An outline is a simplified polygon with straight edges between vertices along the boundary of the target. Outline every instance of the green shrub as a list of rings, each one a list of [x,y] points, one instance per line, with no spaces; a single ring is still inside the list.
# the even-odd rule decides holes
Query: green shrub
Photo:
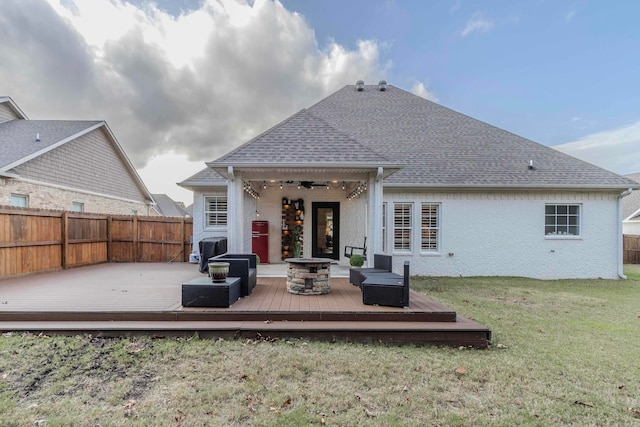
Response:
[[[354,267],[361,267],[364,263],[364,257],[361,255],[352,255],[350,259],[350,265]]]

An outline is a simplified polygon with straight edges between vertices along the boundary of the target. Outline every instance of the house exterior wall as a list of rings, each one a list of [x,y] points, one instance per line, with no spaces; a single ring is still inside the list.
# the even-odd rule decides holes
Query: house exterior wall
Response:
[[[623,234],[628,235],[640,235],[640,220],[631,220],[623,222]]]
[[[442,276],[520,276],[544,279],[573,278],[617,278],[618,235],[617,212],[617,194],[604,193],[554,192],[458,192],[454,193],[416,192],[403,193],[387,191],[384,198],[388,205],[387,223],[388,229],[387,239],[392,245],[393,227],[393,202],[408,202],[414,204],[414,227],[412,235],[412,251],[405,253],[391,250],[395,270],[399,271],[405,260],[411,261],[411,274]],[[552,237],[544,235],[545,207],[546,203],[559,204],[581,204],[581,235],[577,237]],[[438,253],[421,253],[419,246],[419,209],[422,202],[441,203],[441,226],[440,247]]]
[[[0,178],[0,205],[11,205],[11,194],[14,193],[28,196],[29,207],[34,208],[60,210],[71,210],[73,202],[84,203],[84,212],[108,214],[115,214],[130,215],[134,214],[143,215],[149,215],[149,207],[144,203],[119,199],[112,197],[71,190],[42,184],[31,183],[8,178]]]
[[[9,106],[8,103],[4,102],[0,104],[0,123],[1,123],[20,118],[16,114]]]
[[[54,185],[121,198],[135,202],[144,203],[145,197],[131,173],[125,166],[124,160],[120,157],[102,127],[93,131],[48,152],[15,168],[12,172],[16,173],[21,177],[31,181],[50,183]]]
[[[198,191],[194,191],[193,208],[192,216],[193,218],[193,232],[192,253],[198,253],[198,244],[202,239],[210,237],[228,237],[228,232],[227,227],[206,227],[206,220],[204,211],[205,207],[205,197],[212,196],[226,196],[227,192],[226,187],[224,188],[215,188],[203,189]]]
[[[305,256],[310,256],[312,249],[311,243],[312,223],[311,212],[312,202],[340,202],[340,218],[341,224],[339,248],[342,252],[345,245],[360,245],[366,232],[367,210],[365,196],[350,200],[346,199],[344,191],[332,189],[318,189],[312,190],[292,188],[287,188],[280,190],[278,186],[259,191],[261,199],[257,200],[245,193],[243,202],[245,210],[243,227],[242,252],[252,252],[251,222],[258,219],[269,222],[269,258],[271,263],[281,262],[281,238],[282,198],[286,197],[293,200],[303,199],[305,207],[305,219],[303,229],[305,239],[303,249]],[[193,209],[194,250],[197,250],[199,241],[207,237],[228,237],[227,227],[205,227],[204,206],[205,196],[226,196],[226,189],[212,189],[195,191]]]
[[[498,191],[399,191],[387,188],[384,192],[383,203],[386,208],[386,253],[393,255],[394,271],[401,271],[404,261],[410,261],[412,275],[455,276],[519,276],[543,279],[578,278],[602,278],[613,279],[618,277],[618,250],[617,193],[588,192]],[[269,189],[261,191],[259,201],[245,194],[244,234],[242,246],[244,252],[251,252],[251,223],[256,217],[256,209],[260,214],[259,219],[269,221],[270,249],[270,262],[280,262],[281,214],[281,198],[303,199],[305,203],[304,255],[311,256],[311,206],[313,201],[340,201],[341,222],[340,251],[347,245],[360,245],[367,229],[367,192],[352,200],[346,200],[344,192],[335,190]],[[544,236],[545,204],[579,204],[581,208],[581,236]],[[440,204],[440,234],[439,249],[436,253],[420,251],[420,205],[426,202]],[[408,252],[394,251],[393,246],[393,206],[395,202],[413,203],[412,249]],[[226,191],[221,189],[216,192],[196,192],[194,198],[194,240],[195,244],[203,237],[226,235],[226,230],[203,230],[204,195],[225,195]],[[341,253],[341,263],[348,261]]]

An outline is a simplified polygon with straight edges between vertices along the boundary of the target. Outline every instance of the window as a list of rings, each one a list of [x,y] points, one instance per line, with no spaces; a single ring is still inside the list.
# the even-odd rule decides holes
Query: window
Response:
[[[549,204],[545,206],[545,236],[580,236],[580,205],[562,204]]]
[[[76,212],[84,212],[84,203],[76,202],[72,202],[71,211]]]
[[[413,205],[410,203],[396,203],[394,206],[394,250],[401,251],[411,251],[412,220],[412,211]]]
[[[440,209],[440,205],[431,203],[423,203],[421,210],[421,251],[436,252],[439,250],[440,221],[439,217]]]
[[[207,227],[216,226],[227,226],[227,196],[216,196],[214,197],[205,197],[205,224]]]
[[[28,207],[28,197],[27,195],[15,194],[11,194],[11,206],[20,207]]]

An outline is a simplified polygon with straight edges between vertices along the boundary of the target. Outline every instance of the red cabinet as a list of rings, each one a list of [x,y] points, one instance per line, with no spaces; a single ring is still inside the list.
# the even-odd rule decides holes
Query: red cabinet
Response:
[[[252,252],[258,255],[260,260],[260,263],[267,264],[269,263],[269,225],[268,221],[252,221]]]

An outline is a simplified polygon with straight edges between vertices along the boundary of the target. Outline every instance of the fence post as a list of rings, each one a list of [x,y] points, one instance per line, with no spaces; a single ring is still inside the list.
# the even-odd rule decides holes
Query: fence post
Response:
[[[138,238],[139,240],[138,231],[138,225],[137,216],[133,216],[132,231],[132,241],[133,249],[132,247],[133,258],[133,262],[138,262]]]
[[[62,269],[67,269],[68,248],[69,240],[69,223],[68,212],[64,211],[61,218],[62,219],[61,230],[62,237],[61,260],[61,264]]]

